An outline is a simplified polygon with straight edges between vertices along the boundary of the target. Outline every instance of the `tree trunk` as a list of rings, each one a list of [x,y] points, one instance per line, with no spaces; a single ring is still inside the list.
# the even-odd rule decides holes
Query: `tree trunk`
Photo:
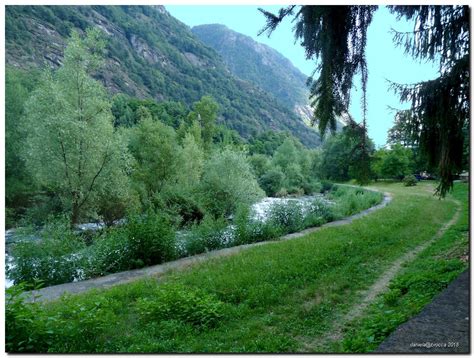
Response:
[[[79,205],[77,202],[73,202],[72,208],[71,221],[71,228],[73,229],[76,224],[78,223],[80,211]]]

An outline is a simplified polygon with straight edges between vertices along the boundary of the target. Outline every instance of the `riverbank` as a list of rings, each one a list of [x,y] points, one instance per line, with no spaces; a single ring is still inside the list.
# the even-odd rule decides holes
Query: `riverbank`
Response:
[[[393,194],[391,205],[354,221],[349,225],[322,228],[316,232],[294,240],[281,241],[271,245],[260,245],[231,256],[212,259],[181,271],[168,273],[158,280],[150,278],[110,288],[67,297],[55,302],[27,306],[35,318],[34,326],[29,328],[30,337],[39,341],[37,351],[74,352],[283,352],[308,351],[305,344],[310,340],[321,339],[337,320],[361,301],[363,292],[372,286],[400,257],[432,238],[456,211],[456,205],[449,200],[440,200],[427,191],[425,185],[407,188],[397,184],[380,184],[375,187]],[[462,264],[444,264],[445,273],[437,278],[444,283],[432,286],[441,290],[446,280],[463,269]],[[454,259],[444,257],[437,252],[430,252],[437,266]],[[457,245],[458,241],[445,241],[444,234],[438,241],[450,246]],[[339,351],[325,347],[322,351],[328,352]]]
[[[43,240],[28,241],[17,244],[19,255],[12,254],[17,261],[10,260],[9,267],[10,278],[21,282],[34,283],[41,280],[43,287],[86,280],[132,269],[147,267],[216,250],[276,239],[281,236],[324,224],[357,213],[378,203],[382,197],[380,193],[347,186],[335,186],[325,195],[306,196],[298,198],[265,198],[248,209],[239,210],[232,219],[216,218],[208,218],[183,230],[177,231],[161,219],[155,220],[153,216],[133,217],[130,223],[98,233],[88,238],[89,244],[85,243],[61,224],[42,230],[53,234]],[[148,250],[154,250],[152,255]]]
[[[354,215],[322,225],[323,226],[310,228],[298,232],[285,235],[273,241],[266,241],[217,250],[194,256],[184,258],[163,264],[141,269],[121,272],[93,279],[47,287],[42,289],[30,291],[24,294],[28,301],[49,301],[57,299],[66,294],[74,294],[83,293],[92,289],[100,289],[107,288],[131,282],[148,277],[157,278],[171,271],[178,271],[214,258],[223,257],[237,254],[245,250],[258,246],[275,243],[284,240],[289,240],[302,237],[315,232],[326,227],[332,227],[350,224],[355,220],[365,216],[388,205],[392,199],[390,193],[385,193],[381,203]]]

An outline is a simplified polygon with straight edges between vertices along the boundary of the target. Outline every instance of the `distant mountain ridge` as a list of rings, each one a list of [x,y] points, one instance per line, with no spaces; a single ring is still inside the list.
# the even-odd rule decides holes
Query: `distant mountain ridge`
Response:
[[[196,35],[207,45],[217,51],[233,74],[256,85],[270,93],[300,117],[308,126],[313,118],[313,111],[309,103],[309,90],[306,84],[308,77],[292,64],[290,60],[276,50],[262,43],[256,41],[251,37],[232,30],[221,24],[207,24],[192,27],[192,32]],[[346,124],[342,118],[336,123],[339,129]]]
[[[291,108],[297,105],[301,105],[308,104],[308,98],[309,92],[306,86],[307,76],[300,71],[285,57],[274,49],[264,44],[255,41],[250,37],[232,30],[221,24],[198,25],[192,28],[192,32],[196,35],[205,43],[217,51],[223,58],[232,73],[242,79],[247,80],[256,84],[273,95]]]
[[[228,67],[216,51],[204,44],[187,26],[171,16],[163,6],[16,6],[6,6],[6,65],[28,69],[46,66],[55,68],[61,64],[66,40],[73,28],[82,31],[91,26],[99,27],[107,35],[108,51],[105,68],[97,76],[112,93],[122,92],[137,97],[181,101],[189,106],[204,95],[211,95],[217,100],[221,109],[219,120],[229,127],[236,130],[245,138],[266,130],[289,131],[306,145],[312,147],[319,145],[322,141],[317,133],[303,124],[294,111],[261,87],[230,73]]]

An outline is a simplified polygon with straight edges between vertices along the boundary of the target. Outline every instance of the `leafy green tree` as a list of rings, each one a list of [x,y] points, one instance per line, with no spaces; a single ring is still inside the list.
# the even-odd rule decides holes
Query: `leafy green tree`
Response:
[[[121,126],[130,127],[136,124],[135,116],[133,109],[129,105],[129,99],[126,95],[122,94],[118,94],[113,97],[111,110],[114,116],[114,126]]]
[[[366,137],[367,148],[362,148],[360,139],[360,135],[366,132],[356,123],[352,123],[352,125],[345,127],[341,133],[329,137],[323,145],[320,168],[321,177],[332,180],[344,181],[353,178],[357,179],[361,183],[368,181],[368,175],[371,175],[370,168],[366,168],[368,161],[362,157],[366,155],[372,155],[374,144]]]
[[[286,139],[290,137],[290,133],[284,132],[266,131],[253,136],[249,140],[249,154],[264,154],[270,156],[272,156],[276,150]]]
[[[429,165],[427,155],[420,150],[419,141],[420,140],[419,133],[419,123],[413,119],[413,116],[411,110],[397,112],[395,116],[394,125],[389,129],[388,134],[387,144],[394,146],[395,144],[399,144],[407,148],[411,148],[413,159],[413,172],[417,172],[428,171],[436,173],[438,172],[437,168]],[[468,138],[465,132],[464,137]]]
[[[129,147],[132,154],[136,161],[136,169],[133,175],[134,181],[138,187],[143,205],[147,206],[152,203],[169,182],[176,180],[176,176],[180,167],[181,152],[180,147],[177,141],[175,131],[170,127],[158,121],[154,121],[146,107],[141,112],[143,116],[139,119],[139,124],[134,128],[130,138]]]
[[[397,144],[401,144],[402,146],[412,148],[417,145],[419,140],[418,135],[418,129],[413,122],[411,111],[400,111],[395,115],[394,124],[389,130],[388,133],[387,144],[392,145]]]
[[[349,174],[349,165],[350,149],[347,144],[347,139],[341,134],[337,135],[334,135],[326,139],[323,145],[321,163],[320,165],[321,177],[327,179],[341,181],[345,181],[350,179]]]
[[[262,188],[268,196],[275,196],[282,189],[284,184],[285,176],[282,171],[278,168],[273,168],[264,174],[259,178],[259,183]]]
[[[248,157],[249,163],[250,163],[257,178],[259,178],[263,175],[269,170],[271,166],[270,159],[268,156],[261,154],[255,154]]]
[[[219,106],[212,97],[208,96],[203,96],[201,100],[193,104],[193,111],[189,113],[188,117],[191,123],[195,121],[200,124],[201,128],[201,132],[203,144],[205,149],[208,150],[211,144],[215,133],[216,127],[216,123]]]
[[[178,180],[177,182],[181,187],[190,189],[195,188],[199,185],[203,172],[204,154],[202,149],[196,141],[192,133],[187,133],[183,141],[180,162],[180,169],[178,173]]]
[[[108,186],[110,177],[125,176],[127,157],[126,147],[115,134],[112,122],[111,106],[104,87],[91,77],[102,64],[102,53],[105,43],[99,30],[90,29],[84,38],[73,32],[64,53],[64,65],[54,73],[45,71],[37,88],[27,103],[25,109],[25,126],[28,130],[28,137],[23,154],[28,167],[41,185],[53,191],[58,192],[66,208],[71,214],[71,224],[77,223],[86,209],[94,206],[104,188]]]
[[[381,149],[374,153],[374,158],[375,156],[373,170],[378,177],[395,179],[400,180],[406,175],[411,173],[413,169],[413,155],[411,149],[403,147],[401,144],[396,144],[390,149]]]
[[[204,173],[202,179],[201,188],[202,202],[206,209],[215,217],[227,216],[235,212],[239,205],[250,205],[264,195],[263,191],[259,186],[250,166],[244,154],[239,152],[235,152],[225,148],[224,150],[213,153],[209,159],[204,163]]]
[[[300,164],[300,153],[293,140],[288,138],[278,147],[273,156],[272,163],[275,166],[280,166],[284,172],[287,172],[289,167],[294,164]]]
[[[24,114],[24,106],[30,95],[37,83],[39,77],[36,71],[27,72],[10,67],[6,67],[5,76],[5,178],[6,182],[5,189],[6,207],[22,211],[28,206],[29,197],[36,188],[34,181],[31,174],[26,168],[24,160],[20,154],[28,133],[21,122],[21,118]]]

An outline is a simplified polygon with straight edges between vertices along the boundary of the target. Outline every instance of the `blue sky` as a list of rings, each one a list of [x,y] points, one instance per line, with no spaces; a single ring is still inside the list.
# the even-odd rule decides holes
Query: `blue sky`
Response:
[[[393,125],[394,113],[387,107],[408,108],[408,104],[401,104],[397,96],[390,91],[388,87],[387,79],[399,83],[413,83],[437,77],[437,67],[435,63],[414,61],[410,56],[405,55],[402,48],[395,48],[392,41],[392,36],[389,32],[391,28],[401,31],[409,31],[413,29],[413,24],[402,20],[399,21],[382,5],[375,13],[368,31],[367,58],[369,75],[368,88],[368,116],[367,120],[369,135],[379,147],[386,143],[387,130]],[[258,7],[274,12],[278,10],[280,6],[255,6],[241,5],[217,6],[178,5],[166,7],[173,16],[191,27],[195,25],[217,23],[223,24],[231,29],[249,36],[259,42],[269,45],[290,59],[292,63],[304,73],[310,75],[315,67],[315,60],[306,60],[304,50],[299,44],[295,43],[292,29],[293,25],[290,18],[283,22],[272,34],[269,39],[265,34],[257,36],[258,31],[264,26],[265,22],[264,16],[258,11]],[[357,121],[361,121],[360,96],[360,91],[355,88],[352,93],[350,112]]]

